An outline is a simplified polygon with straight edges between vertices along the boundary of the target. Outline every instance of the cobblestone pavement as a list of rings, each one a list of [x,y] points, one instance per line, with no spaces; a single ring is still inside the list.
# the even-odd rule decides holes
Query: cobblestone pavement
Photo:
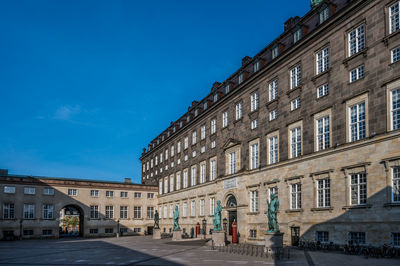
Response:
[[[306,252],[294,249],[290,254],[290,258],[278,261],[268,258],[253,257],[212,250],[201,241],[185,242],[177,245],[169,240],[153,240],[149,237],[136,236],[132,237],[87,239],[34,240],[29,240],[9,242],[0,242],[0,265],[84,265],[88,264],[95,265],[219,265],[300,265],[363,265],[400,265],[400,259],[366,259],[360,256],[350,256],[336,253]]]

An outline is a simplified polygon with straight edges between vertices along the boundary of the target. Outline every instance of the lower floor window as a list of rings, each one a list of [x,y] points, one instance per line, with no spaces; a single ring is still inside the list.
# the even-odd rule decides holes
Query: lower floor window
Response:
[[[255,229],[251,229],[250,232],[250,238],[256,238],[257,234],[257,230]]]
[[[120,228],[120,233],[128,233],[128,228]]]
[[[108,234],[112,234],[113,232],[113,228],[105,228],[105,233]]]
[[[349,241],[352,241],[354,245],[355,244],[365,244],[365,232],[349,232]]]
[[[391,235],[392,241],[392,245],[395,246],[399,247],[400,245],[400,232],[393,232]]]
[[[140,233],[141,232],[141,228],[134,228],[133,232],[136,233]],[[164,230],[165,232],[165,227]]]
[[[34,235],[33,234],[33,230],[29,229],[25,230],[23,230],[23,235],[28,236]]]
[[[98,229],[97,228],[93,228],[89,230],[89,233],[92,234],[98,234]]]
[[[328,242],[329,240],[329,232],[325,231],[317,231],[316,234],[316,241],[323,242]]]
[[[50,229],[46,229],[42,230],[42,235],[46,236],[47,235],[52,235],[52,230]]]

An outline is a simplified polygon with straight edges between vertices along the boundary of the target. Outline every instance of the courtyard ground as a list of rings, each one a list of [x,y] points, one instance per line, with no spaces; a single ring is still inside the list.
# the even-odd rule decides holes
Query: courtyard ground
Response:
[[[351,256],[337,253],[307,252],[295,249],[291,250],[289,259],[275,261],[270,258],[261,258],[234,254],[213,250],[199,241],[190,241],[177,243],[167,239],[161,240],[153,240],[148,236],[136,236],[132,237],[86,239],[30,240],[7,242],[0,242],[0,265],[127,265],[245,265],[343,265],[400,265],[400,259],[367,259],[361,256]]]

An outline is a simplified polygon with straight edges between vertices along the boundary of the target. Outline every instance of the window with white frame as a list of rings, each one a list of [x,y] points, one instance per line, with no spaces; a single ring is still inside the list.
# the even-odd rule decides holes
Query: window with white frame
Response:
[[[348,55],[351,56],[365,49],[365,28],[364,24],[362,24],[350,32],[348,34]]]
[[[166,204],[164,207],[164,218],[168,218],[168,208]]]
[[[12,203],[4,203],[3,206],[3,219],[14,219],[15,217],[15,205]]]
[[[277,97],[278,81],[277,79],[275,80],[270,83],[269,84],[269,101],[275,100]]]
[[[316,57],[316,73],[317,75],[322,73],[328,70],[329,68],[330,63],[329,54],[329,48],[327,47],[317,52]]]
[[[354,105],[350,107],[349,108],[349,123],[350,141],[355,141],[363,139],[366,137],[366,111],[365,102],[361,102],[359,103]]]
[[[365,237],[365,232],[349,232],[349,238],[348,236],[349,241],[352,241],[354,245],[356,245],[365,244],[366,236]]]
[[[390,91],[390,124],[391,130],[393,130],[400,129],[400,87],[396,89]]]
[[[157,167],[158,163],[158,156],[156,156],[155,159],[155,164]]]
[[[329,18],[329,6],[324,7],[320,12],[319,15],[319,24],[321,24]]]
[[[54,189],[49,187],[45,187],[44,189],[43,187],[43,195],[54,195]]]
[[[196,144],[197,142],[197,131],[193,131],[192,134],[192,145]]]
[[[206,181],[206,164],[204,163],[203,162],[200,166],[200,183],[205,183]]]
[[[192,152],[192,157],[194,158],[196,155],[197,154],[195,150],[193,151]]]
[[[250,191],[250,212],[258,212],[258,192],[257,190],[254,190]]]
[[[269,164],[273,164],[278,162],[278,136],[276,135],[268,138],[268,156],[269,154],[268,162]]]
[[[367,203],[367,176],[365,172],[363,173],[350,174],[350,204],[353,205],[362,205]]]
[[[211,159],[210,162],[210,180],[212,181],[216,179],[217,170],[216,167],[216,159]]]
[[[231,152],[229,155],[229,174],[234,174],[236,171],[236,152]]]
[[[54,217],[54,206],[49,204],[44,204],[43,207],[43,219],[53,219]]]
[[[212,149],[216,147],[216,141],[215,140],[211,142],[210,146]]]
[[[187,188],[188,186],[188,170],[186,170],[188,169],[184,170],[183,175],[183,188]]]
[[[392,202],[395,203],[400,203],[400,167],[393,167],[392,170]]]
[[[132,218],[137,219],[141,219],[142,217],[142,207],[140,206],[134,206],[134,217]]]
[[[206,146],[202,146],[201,149],[201,153],[204,153],[206,150]]]
[[[242,103],[240,102],[241,103],[237,103],[235,106],[235,119],[238,120],[242,118]]]
[[[185,150],[188,149],[189,139],[187,136],[184,138],[184,148]]]
[[[204,140],[206,137],[206,127],[207,126],[203,125],[201,127],[201,140]]]
[[[271,51],[272,59],[276,58],[279,54],[279,46],[277,45],[275,45],[272,49]]]
[[[249,234],[249,238],[256,239],[257,235],[257,230],[255,229],[250,229]]]
[[[78,194],[78,190],[76,189],[68,189],[68,196],[77,196]]]
[[[240,74],[239,72],[238,80],[238,84],[241,84],[244,80],[244,74],[242,71]]]
[[[162,208],[163,207],[159,206],[159,210],[158,211],[160,220],[162,218],[163,218]]]
[[[399,21],[400,15],[400,11],[399,13],[400,7],[400,1],[397,1],[397,2],[389,7],[389,21],[390,35],[400,29],[400,19]]]
[[[329,94],[329,87],[328,83],[325,84],[317,88],[317,98],[320,98]]]
[[[170,177],[170,192],[173,192],[174,190],[174,177],[172,174]]]
[[[230,91],[230,84],[228,83],[225,87],[225,92],[227,95]]]
[[[199,213],[200,211],[199,215],[201,216],[204,216],[205,201],[204,199],[200,199],[199,204],[200,202],[200,208]]]
[[[362,65],[356,68],[351,70],[349,74],[350,74],[350,83],[352,83],[360,79],[364,78],[365,70],[364,65]]]
[[[256,92],[252,94],[251,97],[251,111],[254,111],[258,109],[259,103],[259,99],[258,92]]]
[[[323,150],[329,148],[330,146],[330,117],[331,116],[327,115],[316,120],[316,141],[317,151]]]
[[[291,101],[291,111],[295,110],[299,108],[300,108],[301,104],[301,100],[300,97],[297,98]]]
[[[295,43],[299,41],[302,37],[302,29],[300,28],[296,30],[293,35],[293,42]]]
[[[105,206],[105,213],[106,219],[113,219],[114,217],[114,206]]]
[[[322,243],[328,243],[329,241],[329,232],[327,231],[316,231],[316,241]]]
[[[178,191],[181,187],[181,174],[179,171],[176,175],[176,188]]]
[[[148,206],[147,209],[147,218],[152,219],[154,218],[154,207],[152,207]]]
[[[196,107],[194,114],[195,118],[198,114],[198,109]]]
[[[149,161],[147,161],[147,165],[146,166],[148,171],[149,169]]]
[[[146,170],[146,166],[144,162],[143,165],[143,174]]]
[[[400,247],[400,232],[392,232],[391,235],[391,245],[396,247]]]
[[[33,187],[24,187],[24,194],[33,195],[35,194],[35,188]]]
[[[128,206],[120,206],[120,219],[128,219]]]
[[[269,120],[271,121],[276,119],[278,115],[278,113],[277,109],[273,109],[275,110],[270,111],[269,116]]]
[[[175,146],[171,146],[171,157],[173,157],[175,153]]]
[[[259,146],[258,142],[256,143],[254,143],[250,144],[250,169],[257,169],[259,165]]]
[[[400,61],[400,47],[397,47],[391,50],[391,63],[395,63],[399,61]]]
[[[301,154],[301,145],[302,147],[301,140],[301,126],[290,129],[290,152],[291,158],[295,158],[300,156]]]
[[[272,199],[272,195],[274,194],[277,198],[278,196],[278,187],[276,186],[272,187],[271,186],[268,190],[268,194],[269,192],[268,197],[270,202]]]
[[[183,205],[182,215],[183,217],[187,217],[187,202],[184,202]]]
[[[164,193],[168,193],[168,178],[167,176],[164,180]]]
[[[215,199],[216,198],[212,197],[210,199],[210,214],[212,217],[215,213]]]
[[[196,214],[196,208],[195,210],[196,206],[194,199],[192,202],[191,200],[191,215],[193,218]]]
[[[222,127],[227,127],[228,125],[228,113],[226,110],[224,113],[223,111],[222,122]]]
[[[251,129],[253,130],[257,128],[258,128],[258,119],[255,119],[251,121]]]
[[[99,219],[99,206],[97,205],[91,205],[90,208],[90,218],[93,219]]]
[[[160,156],[160,163],[164,162],[163,161],[163,153],[161,151]]]
[[[181,151],[181,142],[180,140],[177,144],[177,153],[180,153]]]
[[[214,102],[217,102],[218,100],[218,94],[214,94],[213,99]]]
[[[162,183],[163,184],[162,180],[161,179],[159,182],[159,193],[160,195],[164,194],[162,193],[163,191]]]
[[[301,67],[302,66],[298,65],[297,66],[291,69],[290,72],[290,88],[291,90],[300,86],[301,82]]]
[[[197,170],[195,166],[191,168],[191,186],[192,186],[196,185],[197,175],[196,177]]]
[[[120,193],[120,197],[123,198],[128,198],[128,192],[126,191],[121,191]]]
[[[216,119],[215,118],[211,120],[211,129],[210,127],[211,134],[217,133],[216,132]]]
[[[173,216],[174,208],[172,204],[170,204],[169,208],[170,206],[169,211],[169,218],[173,218]]]
[[[317,180],[317,207],[320,208],[330,207],[330,179],[326,178],[327,179],[321,179]]]
[[[253,65],[253,70],[254,72],[258,72],[260,68],[260,62],[261,61],[257,60],[256,61]]]
[[[295,183],[297,184],[292,184],[290,188],[291,198],[291,206],[290,204],[291,209],[301,209],[301,183]]]

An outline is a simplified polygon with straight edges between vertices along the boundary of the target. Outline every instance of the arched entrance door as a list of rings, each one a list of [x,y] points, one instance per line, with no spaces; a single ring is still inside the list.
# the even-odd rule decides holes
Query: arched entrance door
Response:
[[[60,210],[59,229],[59,236],[62,237],[76,237],[83,236],[83,227],[84,215],[83,211],[79,206],[73,205],[67,205]]]
[[[233,221],[236,221],[237,223],[237,203],[236,199],[234,195],[230,195],[227,201],[226,208],[228,212],[228,225],[229,223],[228,231],[229,235],[232,235],[232,225]]]

